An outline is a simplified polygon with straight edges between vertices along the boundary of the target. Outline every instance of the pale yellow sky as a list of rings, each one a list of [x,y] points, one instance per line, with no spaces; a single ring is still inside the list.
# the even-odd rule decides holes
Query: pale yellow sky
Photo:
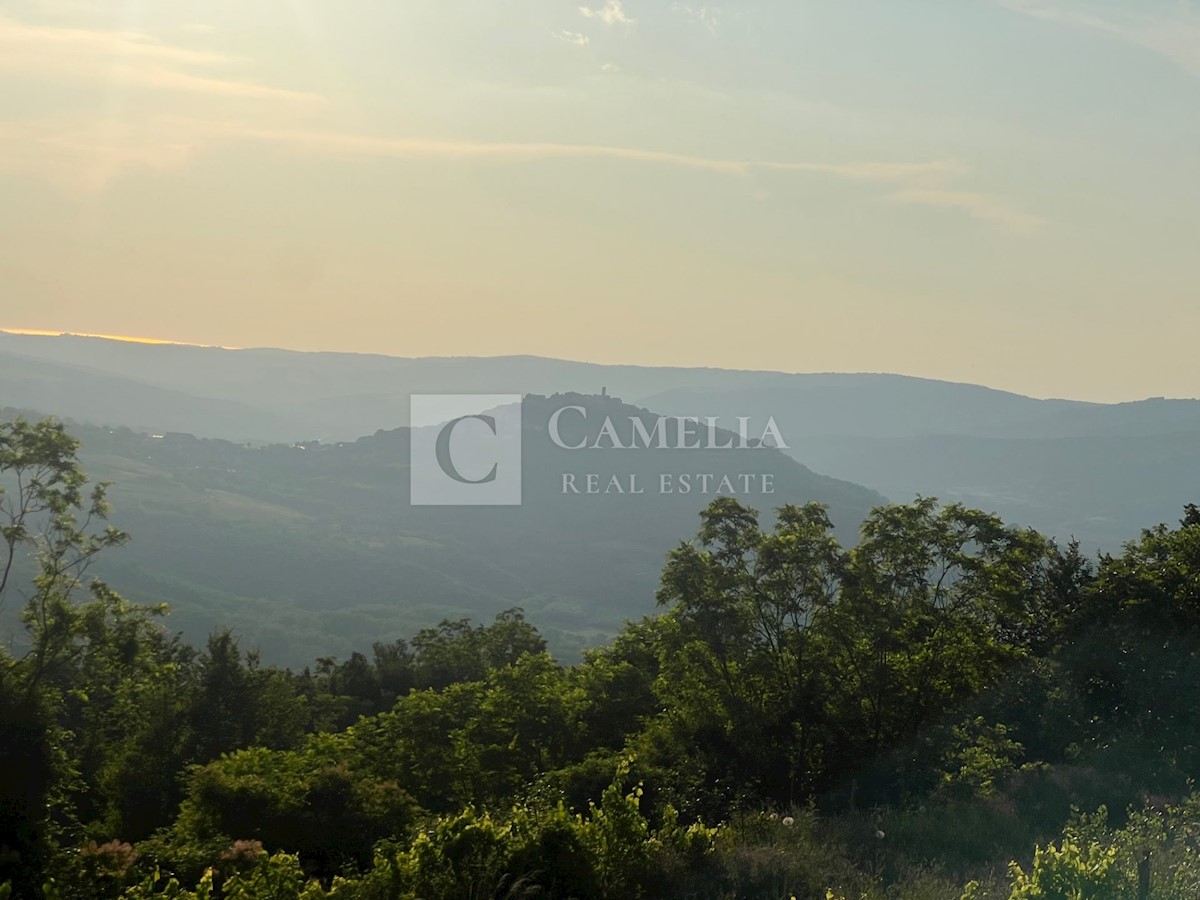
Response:
[[[0,0],[0,327],[131,335],[198,343],[430,355],[536,354],[601,362],[702,365],[806,371],[887,371],[983,383],[1027,393],[1103,400],[1199,395],[1200,271],[1200,13],[1191,2],[1043,0],[680,3],[669,0],[372,2],[201,0]]]

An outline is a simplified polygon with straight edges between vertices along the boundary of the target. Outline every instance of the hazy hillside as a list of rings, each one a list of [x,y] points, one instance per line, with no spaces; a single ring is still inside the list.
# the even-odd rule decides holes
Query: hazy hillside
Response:
[[[816,468],[839,477],[859,479],[891,496],[907,498],[919,493],[995,511],[1008,521],[1029,525],[1061,539],[1076,536],[1090,549],[1114,550],[1152,524],[1174,522],[1182,505],[1200,500],[1200,431],[1132,437],[1117,436],[1011,439],[962,436],[930,436],[910,438],[868,438],[818,437],[800,440],[790,451]]]
[[[802,463],[904,501],[919,493],[968,502],[1062,537],[1074,534],[1089,546],[1114,549],[1145,525],[1172,518],[1181,503],[1196,499],[1194,446],[1200,443],[1200,401],[1154,399],[1117,405],[1038,399],[979,386],[884,374],[804,374],[602,365],[529,357],[411,359],[366,355],[141,344],[75,336],[41,337],[0,333],[0,404],[46,411],[95,425],[122,426],[153,433],[182,432],[240,442],[340,441],[406,425],[411,393],[500,392],[547,394],[563,391],[594,393],[604,386],[614,395],[667,414],[718,417],[731,428],[738,416],[777,420],[792,456]]]
[[[105,560],[103,575],[134,599],[172,602],[175,624],[196,639],[218,623],[230,624],[270,658],[300,665],[323,653],[340,653],[456,615],[484,618],[519,603],[546,628],[557,650],[569,654],[614,632],[624,618],[649,613],[665,553],[697,526],[697,513],[713,495],[655,493],[659,473],[771,473],[775,493],[745,497],[762,510],[816,499],[827,504],[844,540],[854,541],[860,519],[884,498],[862,487],[815,474],[776,450],[562,450],[548,440],[545,421],[566,401],[586,406],[590,433],[598,431],[605,414],[616,420],[645,413],[607,397],[528,398],[524,406],[524,504],[518,507],[410,507],[408,429],[385,431],[346,444],[253,447],[174,434],[159,438],[127,431],[76,425],[86,467],[96,478],[111,479],[115,521],[135,539]],[[587,473],[636,477],[645,494],[563,495],[562,472]]]
[[[82,410],[78,417],[92,424],[140,426],[167,420],[160,410],[170,407],[174,421],[187,418],[188,427],[150,424],[151,430],[180,430],[204,436],[253,441],[350,440],[379,429],[407,424],[409,397],[412,393],[502,392],[551,394],[557,391],[599,392],[601,388],[632,401],[681,386],[704,387],[755,382],[764,373],[601,365],[531,357],[409,359],[361,354],[311,353],[272,349],[229,350],[209,347],[143,344],[66,335],[50,337],[0,333],[0,359],[7,359],[6,371],[17,372],[30,358],[42,361],[41,370],[63,381],[80,380],[80,368],[141,383],[144,389],[117,395],[91,415],[80,401],[62,401]],[[4,378],[2,405],[38,407],[39,383],[23,378]],[[213,400],[238,404],[227,419],[213,413]],[[247,424],[240,411],[247,406],[258,412],[261,420]]]
[[[294,426],[292,422],[265,409],[252,407],[234,400],[192,395],[152,383],[80,365],[50,361],[0,350],[0,406],[40,410],[94,424],[120,426],[155,432],[177,431],[226,436],[233,439],[249,439],[266,434],[288,434]]]
[[[773,415],[788,438],[790,454],[816,470],[872,487],[893,498],[907,500],[918,494],[959,501],[1001,514],[1008,521],[1028,525],[1064,540],[1074,535],[1090,549],[1114,550],[1149,525],[1173,521],[1181,505],[1200,498],[1200,401],[1155,399],[1111,405],[1035,399],[974,386],[873,375],[780,376],[771,387],[717,391],[671,391],[650,400],[654,407],[676,415],[716,415],[729,424],[739,415]]]
[[[1056,418],[1069,411],[1090,411],[1095,405],[1077,401],[1037,399],[980,386],[885,374],[780,374],[760,378],[752,384],[715,389],[677,389],[647,398],[646,403],[674,414],[716,416],[731,422],[738,416],[774,416],[789,438],[828,435],[898,437],[931,434],[996,434],[1042,416]],[[1196,412],[1200,423],[1200,404]]]
[[[793,374],[696,368],[612,366],[533,357],[456,358],[406,358],[352,354],[142,344],[68,335],[52,337],[0,333],[0,357],[9,356],[8,370],[16,373],[27,358],[42,360],[44,373],[66,365],[62,380],[79,379],[79,367],[144,384],[146,389],[105,405],[106,420],[97,413],[83,419],[94,424],[130,425],[159,417],[158,407],[172,403],[176,419],[194,416],[192,427],[178,429],[205,436],[290,442],[307,439],[350,440],[374,430],[406,424],[410,393],[502,392],[550,394],[560,390],[595,393],[605,386],[610,393],[655,409],[705,416],[772,415],[788,425],[787,434],[858,434],[889,436],[941,433],[986,433],[1070,411],[1086,412],[1095,405],[1071,401],[1044,401],[983,387],[886,374]],[[5,382],[6,406],[38,405],[21,397],[31,389],[19,381]],[[213,399],[235,404],[227,421],[214,414]],[[260,423],[247,425],[243,415],[246,406],[263,413]],[[1200,424],[1200,404],[1194,412]]]

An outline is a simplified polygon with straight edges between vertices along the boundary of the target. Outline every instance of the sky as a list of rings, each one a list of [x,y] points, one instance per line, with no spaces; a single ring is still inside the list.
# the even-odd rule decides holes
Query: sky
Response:
[[[884,371],[986,384],[1033,395],[1103,400],[1200,395],[1200,4],[1178,0],[750,0],[701,6],[703,0],[170,0],[0,0],[0,327],[122,335],[204,344],[372,352],[406,356],[534,354],[599,362],[809,371]]]

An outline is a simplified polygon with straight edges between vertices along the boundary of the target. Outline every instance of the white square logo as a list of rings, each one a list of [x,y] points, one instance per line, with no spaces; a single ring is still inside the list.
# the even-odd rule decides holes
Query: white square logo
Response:
[[[522,397],[518,394],[413,394],[410,399],[410,503],[415,506],[521,505],[521,441]]]

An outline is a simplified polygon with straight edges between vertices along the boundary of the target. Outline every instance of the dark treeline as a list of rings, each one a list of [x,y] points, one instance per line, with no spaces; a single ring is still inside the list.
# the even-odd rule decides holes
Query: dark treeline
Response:
[[[127,539],[108,524],[104,485],[90,485],[76,460],[77,443],[54,421],[0,424],[0,602],[20,607],[22,628],[0,655],[0,897],[101,898],[563,898],[1200,898],[1200,801],[1190,796],[1200,754],[1200,511],[1189,505],[1179,526],[1149,529],[1120,555],[1096,559],[984,513],[926,499],[874,510],[852,550],[841,546],[821,505],[783,506],[769,524],[732,497],[715,500],[702,514],[698,536],[669,553],[657,597],[660,609],[570,667],[556,663],[535,627],[515,608],[486,626],[458,620],[297,672],[266,665],[226,630],[193,649],[163,628],[163,609],[134,606],[88,575],[92,559]]]

